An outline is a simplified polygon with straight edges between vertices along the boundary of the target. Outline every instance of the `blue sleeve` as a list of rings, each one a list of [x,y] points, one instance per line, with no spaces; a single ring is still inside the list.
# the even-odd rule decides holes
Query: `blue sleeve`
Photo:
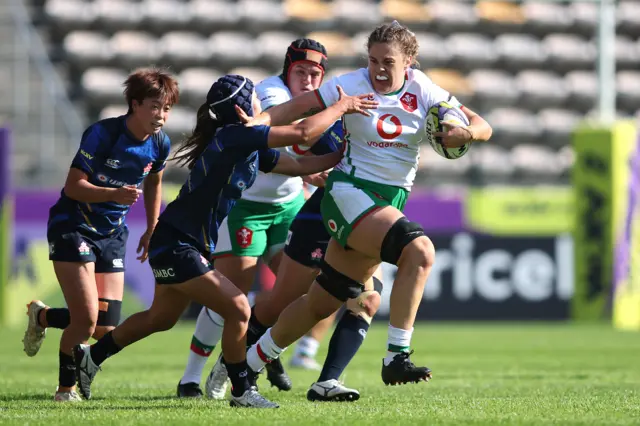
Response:
[[[274,149],[263,149],[258,151],[259,161],[258,159],[259,166],[259,170],[264,173],[268,173],[272,171],[278,162],[281,153]]]
[[[338,120],[333,126],[326,131],[323,135],[309,150],[315,155],[322,155],[331,153],[340,150],[343,142],[344,131],[343,127],[342,120]]]
[[[166,134],[162,133],[162,138],[159,143],[159,156],[153,164],[150,173],[157,173],[161,171],[165,168],[167,159],[169,155],[171,146],[170,139]]]
[[[234,149],[249,153],[255,151],[263,150],[268,148],[268,135],[270,127],[261,125],[253,127],[246,127],[243,125],[232,125],[223,127],[216,135],[217,142],[221,145],[223,149]]]
[[[71,168],[77,168],[90,175],[93,174],[96,165],[107,160],[103,157],[107,157],[110,148],[109,136],[104,128],[98,124],[94,124],[85,130],[82,136],[80,146],[71,164]]]

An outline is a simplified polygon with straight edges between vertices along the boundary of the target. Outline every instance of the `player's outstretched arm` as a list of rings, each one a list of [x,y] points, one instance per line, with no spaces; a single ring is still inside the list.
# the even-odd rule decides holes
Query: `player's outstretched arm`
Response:
[[[279,156],[276,166],[270,172],[291,176],[300,176],[318,173],[329,169],[335,166],[340,160],[343,154],[339,152],[334,152],[334,153],[318,156],[313,156],[295,157],[285,154]]]
[[[235,108],[241,120],[245,123],[250,123],[251,126],[261,125],[276,126],[284,126],[306,117],[316,114],[324,109],[324,105],[319,98],[315,91],[305,93],[290,100],[284,103],[270,107],[257,116],[252,118],[247,116],[242,109],[237,106]]]
[[[296,124],[287,126],[272,126],[269,132],[268,139],[268,147],[273,148],[289,146],[297,144],[313,145],[329,127],[343,115],[357,113],[365,115],[370,115],[366,110],[377,108],[378,102],[373,100],[373,94],[368,94],[352,96],[348,96],[343,92],[341,87],[338,85],[339,98],[338,102],[328,107],[321,112]],[[270,111],[280,106],[280,105],[267,110]]]

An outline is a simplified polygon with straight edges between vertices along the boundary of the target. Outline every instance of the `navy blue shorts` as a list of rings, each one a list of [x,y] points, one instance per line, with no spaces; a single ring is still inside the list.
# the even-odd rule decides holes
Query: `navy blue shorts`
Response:
[[[95,273],[125,272],[126,245],[129,233],[128,228],[124,226],[105,237],[77,227],[70,227],[63,223],[59,222],[47,227],[47,238],[49,245],[49,257],[50,261],[71,262],[90,262],[95,263]]]
[[[194,241],[188,236],[165,223],[159,222],[155,229],[150,241],[149,250],[149,261],[157,284],[179,284],[203,275],[213,270],[211,262],[207,259],[209,255],[198,249]]]
[[[292,259],[305,266],[315,268],[320,268],[321,262],[324,257],[330,238],[329,234],[324,226],[320,212],[320,203],[324,194],[324,189],[318,189],[314,193],[306,202],[291,224],[285,245],[284,252]]]

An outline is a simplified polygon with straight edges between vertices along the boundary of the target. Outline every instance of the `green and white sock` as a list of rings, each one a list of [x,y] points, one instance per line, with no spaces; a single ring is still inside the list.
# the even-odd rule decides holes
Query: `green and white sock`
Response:
[[[221,339],[224,321],[218,314],[203,307],[198,317],[194,334],[191,342],[188,360],[185,371],[180,383],[200,383],[200,379],[205,365],[208,359],[215,347]]]
[[[402,352],[409,352],[410,348],[411,338],[413,332],[413,328],[410,330],[405,330],[389,325],[388,329],[387,354],[383,361],[385,366],[392,362],[395,356]]]

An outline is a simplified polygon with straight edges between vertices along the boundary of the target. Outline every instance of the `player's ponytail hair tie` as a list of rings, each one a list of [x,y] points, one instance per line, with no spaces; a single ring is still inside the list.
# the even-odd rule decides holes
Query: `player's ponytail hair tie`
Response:
[[[241,122],[233,106],[238,105],[248,116],[253,116],[252,99],[254,88],[253,82],[249,79],[239,75],[225,75],[216,81],[211,87],[207,95],[206,104],[207,102],[209,113],[209,117],[215,120],[218,120],[225,124],[232,124]]]
[[[390,28],[397,28],[405,31],[411,35],[414,36],[416,35],[408,28],[399,23],[399,21],[395,20],[390,24]]]

